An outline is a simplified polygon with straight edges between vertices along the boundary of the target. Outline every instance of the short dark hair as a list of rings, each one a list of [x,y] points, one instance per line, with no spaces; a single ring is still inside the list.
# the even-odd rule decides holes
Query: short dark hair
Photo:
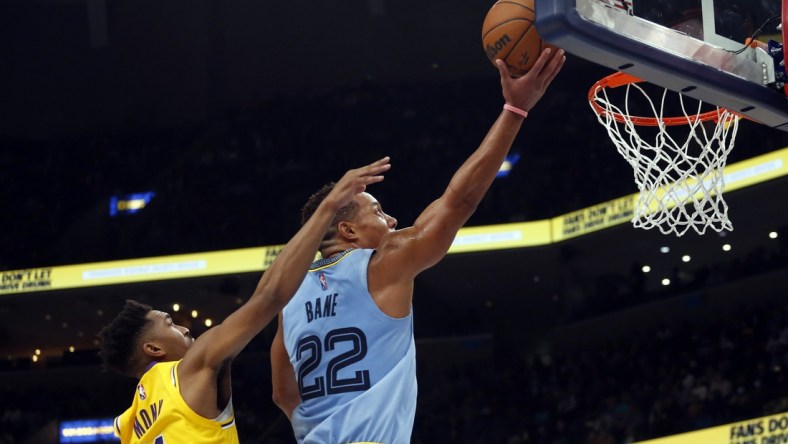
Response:
[[[151,306],[132,300],[126,300],[124,307],[120,313],[106,326],[98,334],[101,344],[99,355],[102,360],[105,369],[113,370],[128,376],[135,376],[136,365],[135,358],[135,350],[142,334],[151,322],[146,315],[152,310]]]
[[[301,225],[303,226],[315,212],[320,204],[333,189],[336,184],[335,182],[330,182],[322,187],[319,191],[310,196],[307,202],[301,210]],[[354,200],[338,210],[330,225],[323,240],[331,239],[336,233],[336,227],[340,222],[352,219],[356,214],[358,210],[358,204]]]

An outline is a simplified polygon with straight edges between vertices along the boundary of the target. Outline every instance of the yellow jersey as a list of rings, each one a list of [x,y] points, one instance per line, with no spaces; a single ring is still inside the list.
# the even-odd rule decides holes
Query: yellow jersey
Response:
[[[114,420],[114,431],[123,444],[199,444],[228,443],[235,444],[239,442],[231,400],[217,419],[207,419],[197,414],[187,405],[180,394],[177,367],[180,361],[157,363],[147,370],[137,385],[132,406]]]

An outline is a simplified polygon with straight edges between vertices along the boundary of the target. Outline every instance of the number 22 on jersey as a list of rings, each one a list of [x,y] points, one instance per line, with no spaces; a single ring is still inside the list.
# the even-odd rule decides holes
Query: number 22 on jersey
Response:
[[[364,391],[370,388],[370,381],[369,370],[357,370],[352,377],[340,378],[339,374],[340,370],[360,361],[367,355],[367,344],[366,337],[362,330],[355,327],[348,327],[329,331],[322,341],[317,335],[312,335],[302,338],[297,345],[296,358],[299,362],[304,354],[309,354],[308,358],[304,360],[297,371],[300,394],[303,401],[327,395],[357,391]],[[334,357],[326,365],[325,375],[315,375],[310,379],[310,374],[317,370],[323,358],[323,351],[328,352],[334,351],[337,345],[344,342],[350,342],[351,349]]]

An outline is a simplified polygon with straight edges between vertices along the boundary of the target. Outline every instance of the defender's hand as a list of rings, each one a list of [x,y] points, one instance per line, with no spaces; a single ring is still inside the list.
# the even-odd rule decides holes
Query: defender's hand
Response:
[[[367,186],[384,180],[382,173],[390,169],[390,158],[387,156],[361,168],[349,170],[335,185],[324,201],[336,210],[346,205],[351,202],[354,196],[365,191]]]

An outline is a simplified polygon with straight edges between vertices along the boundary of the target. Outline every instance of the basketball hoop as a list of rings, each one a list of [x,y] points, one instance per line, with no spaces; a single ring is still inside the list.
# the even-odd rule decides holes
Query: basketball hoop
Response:
[[[639,190],[632,223],[637,228],[650,229],[656,227],[664,234],[673,233],[680,237],[691,228],[701,235],[710,227],[716,231],[733,230],[727,215],[727,205],[723,199],[725,163],[733,145],[738,127],[739,115],[720,107],[702,113],[703,103],[699,101],[695,112],[688,111],[685,105],[686,96],[676,92],[678,101],[677,106],[684,115],[677,117],[667,117],[666,100],[670,91],[664,88],[658,108],[643,88],[639,84],[644,81],[621,71],[604,78],[593,85],[588,94],[589,103],[619,152],[634,170],[634,178]],[[608,90],[624,86],[623,108],[613,104],[608,97]],[[640,99],[632,96],[641,96],[645,98],[643,105],[654,117],[634,116],[630,111]],[[648,130],[643,127],[652,127],[653,139],[645,134]],[[681,136],[678,126],[687,131],[686,137]]]

